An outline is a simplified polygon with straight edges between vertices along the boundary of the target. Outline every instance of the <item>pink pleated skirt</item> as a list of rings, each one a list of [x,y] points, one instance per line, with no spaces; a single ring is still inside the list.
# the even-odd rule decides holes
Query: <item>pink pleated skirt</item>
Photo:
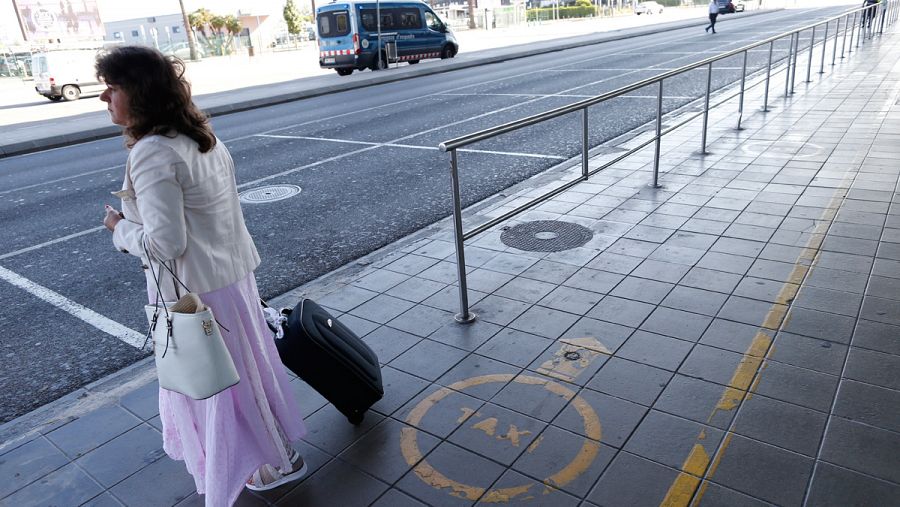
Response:
[[[206,507],[232,506],[252,473],[264,464],[290,468],[289,458],[283,444],[299,440],[306,432],[297,404],[289,386],[289,379],[282,365],[261,308],[254,274],[250,273],[245,278],[226,287],[199,296],[222,326],[221,333],[235,363],[240,379],[239,383],[208,399],[197,400],[160,388],[159,401],[165,452],[173,459],[182,460],[193,477],[198,493],[204,494]]]

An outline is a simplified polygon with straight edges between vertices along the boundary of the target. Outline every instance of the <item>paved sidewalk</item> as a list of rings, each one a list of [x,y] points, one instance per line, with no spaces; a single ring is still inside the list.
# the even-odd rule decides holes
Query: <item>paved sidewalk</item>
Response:
[[[298,445],[312,467],[307,479],[263,495],[243,494],[238,505],[375,506],[504,504],[539,505],[688,505],[692,497],[701,505],[900,505],[900,207],[900,103],[900,38],[893,32],[870,42],[808,85],[798,80],[796,95],[781,98],[783,72],[774,77],[770,112],[762,114],[758,87],[749,94],[742,131],[734,130],[734,105],[712,110],[708,155],[698,155],[698,121],[665,138],[660,190],[649,188],[652,150],[644,150],[503,227],[544,219],[581,225],[592,235],[583,245],[554,253],[528,252],[505,245],[502,228],[484,233],[466,244],[470,302],[479,320],[467,326],[453,322],[458,303],[452,229],[445,222],[283,297],[274,304],[290,305],[303,295],[312,296],[365,338],[382,360],[386,395],[356,428],[299,380],[292,381],[311,433]],[[152,366],[147,362],[72,394],[57,405],[0,426],[0,505],[202,505],[183,466],[162,455]],[[469,211],[467,228],[559,182],[557,176],[532,179],[507,198],[494,198]]]

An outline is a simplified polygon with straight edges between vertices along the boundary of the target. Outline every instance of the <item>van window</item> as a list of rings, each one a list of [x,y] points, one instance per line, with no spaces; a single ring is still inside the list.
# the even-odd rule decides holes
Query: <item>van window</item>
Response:
[[[403,8],[380,8],[381,22],[381,31],[387,31],[405,29],[417,29],[422,27],[422,21],[419,9]],[[375,10],[366,9],[361,11],[360,19],[364,30],[370,32],[377,31],[377,15]]]
[[[39,55],[35,55],[33,58],[33,71],[35,74],[39,74],[48,72],[48,67],[46,57]]]
[[[443,24],[440,20],[434,13],[426,11],[425,14],[425,20],[428,27],[432,30],[437,31],[441,31],[443,28]]]
[[[413,29],[417,29],[422,27],[422,23],[418,9],[399,9],[398,11],[400,24],[400,28]]]
[[[337,11],[333,12],[323,12],[318,15],[318,25],[320,37],[334,37],[343,36],[349,34],[350,30],[348,13],[345,11]]]

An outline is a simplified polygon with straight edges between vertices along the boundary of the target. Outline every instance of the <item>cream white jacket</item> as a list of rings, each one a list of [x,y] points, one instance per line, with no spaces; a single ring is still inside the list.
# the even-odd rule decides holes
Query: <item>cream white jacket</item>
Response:
[[[192,292],[203,293],[222,288],[243,278],[260,264],[260,258],[245,224],[238,199],[233,160],[221,140],[208,153],[200,153],[197,144],[187,136],[179,134],[172,138],[156,135],[141,138],[131,149],[126,166],[126,175],[122,191],[113,193],[122,199],[122,211],[126,218],[118,222],[113,234],[113,243],[120,250],[141,257],[145,267],[149,260],[142,255],[142,240],[154,258],[174,265],[177,275]],[[166,301],[173,299],[173,280],[164,276],[163,288]],[[147,269],[148,286],[155,292],[155,283]]]

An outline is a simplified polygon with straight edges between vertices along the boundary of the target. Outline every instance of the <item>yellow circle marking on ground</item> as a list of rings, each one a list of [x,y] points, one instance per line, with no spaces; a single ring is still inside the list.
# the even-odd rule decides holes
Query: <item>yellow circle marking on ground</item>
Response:
[[[406,422],[412,426],[418,425],[429,410],[439,401],[452,393],[483,384],[498,382],[515,382],[530,385],[539,385],[553,393],[571,400],[573,406],[583,419],[585,432],[588,437],[572,461],[555,473],[544,480],[543,484],[551,488],[557,488],[572,481],[590,466],[599,451],[602,431],[599,419],[592,407],[572,390],[556,382],[532,376],[519,376],[511,374],[492,374],[466,379],[437,390],[417,404],[407,417]],[[424,460],[417,442],[417,431],[413,428],[404,428],[401,432],[401,451],[409,466],[414,466],[414,472],[426,483],[438,489],[449,488],[451,495],[474,501],[484,496],[483,502],[504,502],[528,492],[536,483],[492,490],[485,493],[485,489],[460,483],[443,475]]]

